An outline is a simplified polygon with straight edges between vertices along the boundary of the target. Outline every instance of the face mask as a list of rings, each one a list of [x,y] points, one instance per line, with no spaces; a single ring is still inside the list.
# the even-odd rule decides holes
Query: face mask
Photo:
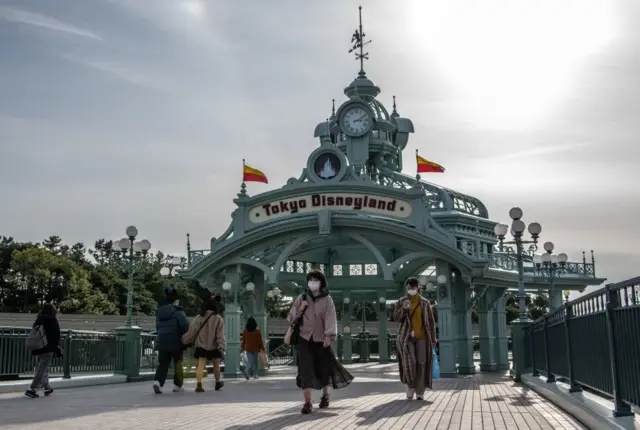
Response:
[[[320,282],[318,281],[309,281],[308,284],[309,289],[312,291],[318,291],[320,287]]]
[[[408,289],[407,291],[410,296],[414,296],[419,292],[415,289]]]
[[[173,304],[176,306],[180,305],[179,304],[179,300],[175,300]]]

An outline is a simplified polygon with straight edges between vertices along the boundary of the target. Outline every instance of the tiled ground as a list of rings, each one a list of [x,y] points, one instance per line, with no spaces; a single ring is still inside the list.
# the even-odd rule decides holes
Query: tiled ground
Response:
[[[423,402],[405,400],[403,387],[397,380],[396,365],[355,365],[349,367],[356,378],[350,386],[332,394],[331,408],[305,416],[300,415],[301,395],[291,374],[280,372],[256,381],[229,381],[221,392],[194,393],[194,381],[188,381],[184,393],[171,393],[169,388],[165,394],[153,395],[149,383],[127,384],[58,390],[50,398],[29,399],[20,394],[0,394],[0,429],[99,429],[103,430],[130,429],[244,429],[323,429],[342,430],[360,428],[377,429],[583,429],[578,423],[536,394],[504,377],[482,375],[461,379],[437,380],[433,391],[429,392]],[[213,382],[209,379],[204,388],[210,388]]]

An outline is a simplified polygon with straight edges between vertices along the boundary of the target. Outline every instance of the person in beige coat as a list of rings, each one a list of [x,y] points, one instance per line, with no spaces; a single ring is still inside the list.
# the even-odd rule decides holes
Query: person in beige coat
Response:
[[[207,363],[210,359],[213,363],[213,367],[215,380],[215,391],[219,390],[223,387],[224,383],[221,379],[220,362],[226,351],[226,341],[224,329],[224,319],[219,315],[216,302],[213,298],[210,298],[203,303],[200,313],[195,317],[190,326],[189,330],[183,337],[182,342],[186,345],[194,344],[195,347],[194,356],[197,360],[196,375],[197,383],[196,392],[204,392],[202,385],[202,381]]]

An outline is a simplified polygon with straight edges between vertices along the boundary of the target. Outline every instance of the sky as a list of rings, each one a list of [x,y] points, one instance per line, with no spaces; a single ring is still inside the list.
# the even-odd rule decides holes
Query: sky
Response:
[[[175,254],[185,253],[185,233],[191,233],[193,249],[207,248],[210,240],[226,230],[241,181],[242,160],[268,174],[269,185],[249,183],[250,195],[281,187],[289,177],[298,177],[310,153],[320,144],[312,137],[315,126],[329,116],[332,97],[338,104],[346,100],[342,91],[357,74],[358,64],[348,52],[360,2],[349,0],[325,0],[321,2],[181,0],[0,0],[0,234],[37,242],[55,233],[67,243],[81,241],[91,246],[97,238],[117,239],[131,223],[158,249]],[[640,46],[640,3],[633,0],[486,0],[482,2],[411,0],[380,2],[362,0],[365,31],[371,40],[365,72],[383,90],[378,98],[390,108],[395,94],[400,115],[411,118],[416,128],[404,153],[405,173],[415,174],[414,151],[446,167],[446,173],[429,175],[426,179],[483,200],[493,221],[507,222],[509,207],[521,206],[525,221],[542,223],[542,241],[550,240],[573,261],[581,261],[581,250],[594,250],[597,274],[614,282],[638,275],[640,228],[639,170]]]

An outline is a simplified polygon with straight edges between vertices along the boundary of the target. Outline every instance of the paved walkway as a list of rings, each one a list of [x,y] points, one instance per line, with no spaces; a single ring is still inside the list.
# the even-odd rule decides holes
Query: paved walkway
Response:
[[[356,379],[349,387],[333,392],[331,407],[322,411],[315,409],[311,416],[300,415],[301,393],[296,387],[293,375],[283,372],[251,381],[228,381],[221,392],[194,393],[194,380],[187,380],[185,393],[172,393],[169,385],[166,394],[153,395],[150,382],[58,390],[49,398],[29,399],[21,394],[0,394],[0,429],[64,429],[103,430],[132,429],[217,429],[233,430],[240,429],[314,429],[458,429],[462,430],[489,429],[584,429],[577,422],[533,392],[512,382],[509,378],[484,374],[466,378],[436,380],[433,391],[427,393],[424,401],[406,401],[403,387],[397,380],[397,365],[349,365]],[[204,387],[211,389],[212,381],[209,377]]]

